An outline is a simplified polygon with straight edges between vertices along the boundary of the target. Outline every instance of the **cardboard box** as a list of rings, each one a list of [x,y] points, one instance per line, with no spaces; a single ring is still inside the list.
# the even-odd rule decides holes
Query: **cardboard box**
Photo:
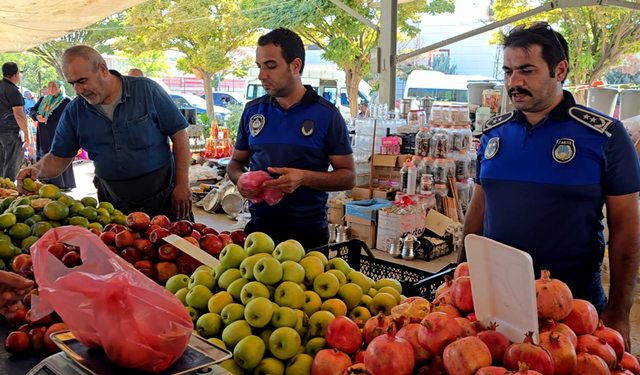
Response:
[[[345,205],[341,203],[331,202],[328,209],[328,222],[334,224],[345,225],[345,218],[344,220],[345,212]]]
[[[374,186],[373,191],[373,196],[370,198],[378,198],[390,200],[395,200],[395,194],[398,189],[394,189],[385,187]],[[369,194],[369,184],[358,186],[352,189],[352,196],[354,200],[363,200],[370,199]]]
[[[421,236],[424,232],[425,217],[426,213],[423,212],[414,214],[400,215],[395,213],[387,212],[381,210],[378,214],[378,228],[377,233],[376,248],[388,252],[392,238],[402,238],[408,235],[415,237]]]
[[[373,181],[374,185],[380,186],[384,186],[397,189],[401,189],[401,179],[400,168],[391,167],[373,166]]]
[[[411,159],[413,155],[381,155],[377,154],[373,156],[373,167],[390,167],[401,168],[406,160],[407,158]]]
[[[374,248],[376,236],[376,222],[364,219],[356,216],[350,215],[346,215],[345,219],[347,224],[350,228],[350,239],[359,239],[366,243],[370,248]]]

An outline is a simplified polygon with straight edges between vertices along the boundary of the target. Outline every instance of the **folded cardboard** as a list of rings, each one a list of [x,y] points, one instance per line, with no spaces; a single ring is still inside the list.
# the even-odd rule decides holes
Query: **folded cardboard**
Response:
[[[444,236],[445,232],[451,223],[451,219],[446,216],[441,214],[435,210],[429,210],[426,216],[424,223],[424,227],[440,237]]]
[[[388,252],[390,247],[391,239],[396,238],[403,238],[409,235],[416,237],[421,236],[424,232],[424,226],[426,213],[422,212],[418,213],[401,215],[396,213],[381,210],[378,214],[378,224],[376,248]]]
[[[366,243],[370,248],[374,248],[376,236],[376,222],[369,220],[364,219],[360,217],[352,215],[346,215],[345,218],[347,224],[350,228],[350,239],[359,239]]]
[[[406,158],[411,159],[413,155],[381,155],[377,154],[373,156],[373,166],[386,167],[392,167],[401,168],[406,160]]]
[[[383,199],[392,200],[395,198],[395,194],[398,189],[388,188],[390,187],[384,187],[374,186],[373,191],[373,196],[369,198],[369,184],[358,186],[352,189],[352,196],[354,200],[364,200],[372,198],[379,198]]]
[[[345,211],[345,204],[338,202],[330,202],[328,210],[328,222],[334,224],[345,225],[345,219],[344,221]]]
[[[373,181],[374,185],[379,186],[383,186],[393,188],[400,189],[401,185],[401,177],[400,168],[391,167],[373,166]]]

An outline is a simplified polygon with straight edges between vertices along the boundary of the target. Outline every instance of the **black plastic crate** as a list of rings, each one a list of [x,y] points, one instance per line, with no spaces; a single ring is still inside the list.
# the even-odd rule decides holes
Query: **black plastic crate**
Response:
[[[361,240],[353,239],[348,241],[334,244],[309,250],[310,251],[318,251],[324,254],[329,259],[337,257],[343,258],[354,270],[361,272],[375,281],[385,278],[397,279],[401,284],[403,289],[404,296],[422,296],[432,302],[435,297],[435,291],[439,285],[443,283],[445,274],[449,274],[453,275],[456,265],[455,263],[450,263],[435,274],[431,272],[386,260],[376,258],[367,245]],[[362,254],[363,249],[366,254]]]
[[[425,233],[416,239],[420,242],[420,246],[415,251],[415,258],[421,260],[430,261],[452,253],[454,248],[453,243],[453,235],[447,232],[444,236],[439,236],[425,228]],[[438,245],[434,245],[424,237],[430,237],[439,239],[445,242]]]

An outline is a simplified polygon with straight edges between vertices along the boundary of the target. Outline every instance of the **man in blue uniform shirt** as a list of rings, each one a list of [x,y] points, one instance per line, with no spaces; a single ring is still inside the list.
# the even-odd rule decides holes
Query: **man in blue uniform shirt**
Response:
[[[283,201],[271,207],[265,202],[250,205],[251,219],[244,230],[248,233],[261,231],[271,236],[276,244],[287,239],[296,239],[307,249],[324,245],[328,243],[327,216],[327,191],[337,191],[351,189],[355,184],[355,168],[347,129],[344,120],[335,106],[320,96],[309,86],[303,86],[301,79],[305,57],[304,46],[299,36],[288,29],[278,28],[259,38],[255,61],[260,71],[259,78],[267,94],[248,103],[241,118],[235,150],[227,171],[231,180],[237,184],[238,190],[245,198],[253,198],[256,193],[246,190],[239,181],[240,176],[248,171],[265,170],[277,179],[265,182],[263,186],[285,192]],[[327,172],[331,164],[333,171]]]
[[[640,259],[638,197],[640,189],[640,165],[633,145],[621,122],[577,104],[571,93],[561,89],[568,72],[568,47],[563,37],[543,22],[527,27],[517,27],[503,39],[505,86],[516,110],[489,120],[486,124],[478,152],[477,173],[479,177],[465,222],[465,235],[471,233],[482,235],[530,253],[538,276],[542,268],[550,270],[552,278],[557,278],[570,285],[574,298],[588,300],[596,307],[606,325],[622,333],[629,347],[629,317]],[[611,273],[611,281],[608,301],[602,288],[600,272],[605,249],[602,219],[602,204],[606,204],[610,236],[608,247]],[[459,261],[466,259],[462,250]]]

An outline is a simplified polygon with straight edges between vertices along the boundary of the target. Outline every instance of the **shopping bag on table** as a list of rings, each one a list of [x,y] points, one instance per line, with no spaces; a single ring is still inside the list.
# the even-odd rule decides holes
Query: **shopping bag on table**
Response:
[[[34,274],[39,287],[39,295],[32,299],[32,317],[37,320],[55,310],[80,342],[90,348],[102,347],[108,358],[122,367],[140,369],[152,372],[161,372],[181,357],[189,342],[193,327],[192,321],[179,299],[138,271],[130,264],[110,251],[99,238],[84,228],[71,226],[49,230],[31,249]],[[45,249],[55,241],[79,247],[83,265],[69,269],[57,258]]]

